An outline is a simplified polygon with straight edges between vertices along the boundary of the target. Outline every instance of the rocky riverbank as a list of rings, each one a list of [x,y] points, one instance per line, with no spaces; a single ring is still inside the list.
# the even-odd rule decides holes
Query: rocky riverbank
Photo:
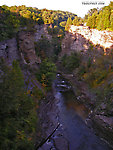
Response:
[[[68,150],[68,142],[64,134],[64,130],[62,126],[59,121],[59,113],[58,106],[57,104],[59,103],[58,99],[55,99],[54,95],[53,97],[53,93],[48,93],[47,97],[41,101],[39,111],[38,110],[39,116],[37,136],[36,150]],[[40,133],[39,131],[40,129]]]
[[[93,150],[97,149],[99,150],[103,149],[104,150],[108,150],[112,149],[105,142],[101,140],[95,135],[93,130],[89,129],[85,123],[84,118],[81,117],[82,114],[85,113],[83,108],[84,108],[83,104],[77,102],[77,99],[75,99],[74,95],[68,95],[67,96],[68,92],[66,89],[66,96],[67,97],[63,96],[64,94],[57,89],[55,89],[60,87],[55,86],[55,84],[59,83],[59,81],[54,83],[53,90],[49,93],[48,93],[46,98],[41,101],[40,106],[38,111],[39,117],[37,132],[36,146],[36,150],[74,150],[72,149],[77,150],[79,149],[83,150]],[[76,107],[68,106],[67,103],[73,103],[72,105]],[[65,83],[64,78],[61,82],[64,81]],[[87,115],[85,115],[85,118],[87,118]]]
[[[105,140],[113,147],[113,119],[112,115],[110,116],[106,116],[105,111],[107,106],[103,104],[100,105],[102,106],[100,106],[102,110],[100,114],[100,111],[99,113],[95,104],[96,100],[96,95],[90,91],[87,85],[87,84],[82,81],[78,81],[72,74],[68,75],[70,74],[63,74],[64,77],[69,81],[71,85],[75,95],[76,95],[78,101],[84,104],[87,108],[88,110],[89,108],[90,112],[85,122],[86,122],[87,126],[94,129],[96,134],[98,135]]]

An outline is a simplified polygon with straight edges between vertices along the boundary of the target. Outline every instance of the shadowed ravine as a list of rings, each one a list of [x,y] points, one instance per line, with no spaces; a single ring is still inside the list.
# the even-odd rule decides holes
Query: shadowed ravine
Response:
[[[58,101],[57,105],[59,110],[59,121],[62,126],[64,130],[64,134],[67,139],[67,140],[69,143],[69,150],[110,150],[111,148],[103,141],[97,136],[93,133],[95,132],[90,129],[89,129],[85,123],[85,120],[88,115],[89,111],[84,105],[77,102],[72,92],[68,91],[62,92],[61,88],[59,91],[59,86],[56,87],[55,97]],[[55,80],[55,85],[59,84],[60,80],[61,81],[60,77],[57,77],[56,82]]]
[[[86,106],[77,100],[75,96],[69,83],[59,74],[58,73],[56,79],[53,83],[53,93],[50,93],[47,97],[47,98],[41,101],[39,113],[39,117],[41,128],[42,141],[41,139],[39,142],[40,137],[37,141],[38,141],[36,145],[36,150],[112,150],[108,144],[97,136],[96,136],[94,131],[86,125],[85,121],[89,115],[90,111]]]

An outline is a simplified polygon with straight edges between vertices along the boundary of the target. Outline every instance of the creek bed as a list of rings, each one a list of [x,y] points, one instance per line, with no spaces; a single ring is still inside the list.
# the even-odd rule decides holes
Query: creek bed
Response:
[[[85,120],[90,112],[85,106],[85,105],[79,102],[74,95],[73,90],[72,92],[71,87],[67,81],[60,75],[58,75],[56,80],[55,81],[55,97],[57,100],[58,101],[57,104],[59,112],[59,121],[63,128],[64,134],[66,138],[69,143],[69,150],[112,150],[107,143],[106,143],[97,136],[95,134],[93,130],[89,129],[85,123]]]
[[[46,98],[41,101],[39,112],[39,119],[41,130],[42,139],[41,140],[37,140],[36,150],[112,150],[108,144],[95,135],[94,131],[87,126],[85,122],[90,112],[90,109],[89,109],[82,103],[76,97],[72,90],[72,88],[68,81],[63,78],[60,74],[57,74],[56,79],[53,83],[53,91],[46,96]]]

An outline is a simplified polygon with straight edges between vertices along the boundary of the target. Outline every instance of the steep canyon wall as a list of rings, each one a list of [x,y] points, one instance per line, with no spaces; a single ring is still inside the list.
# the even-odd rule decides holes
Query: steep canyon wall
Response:
[[[97,49],[98,51],[107,53],[111,52],[109,50],[113,49],[113,32],[109,31],[99,31],[95,29],[90,29],[89,27],[79,26],[74,26],[72,25],[69,30],[69,32],[66,32],[65,36],[62,42],[62,51],[61,56],[65,54],[65,53],[70,55],[72,52],[77,51],[83,52],[87,52],[88,49],[91,49],[91,46],[93,49],[93,47]]]

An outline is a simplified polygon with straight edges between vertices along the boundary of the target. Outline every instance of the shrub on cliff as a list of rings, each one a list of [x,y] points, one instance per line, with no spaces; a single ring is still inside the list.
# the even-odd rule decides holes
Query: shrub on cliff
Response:
[[[51,62],[46,59],[40,64],[40,69],[39,70],[36,74],[36,76],[39,82],[40,81],[42,84],[42,86],[46,88],[51,87],[52,82],[56,74],[56,68],[55,64]]]
[[[47,58],[50,59],[55,62],[58,58],[58,55],[61,51],[61,40],[56,36],[57,37],[54,36],[50,42],[47,38],[48,37],[43,36],[38,42],[35,42],[35,47],[36,53],[40,58],[41,56],[41,60],[43,60]]]
[[[35,42],[35,46],[36,54],[42,58],[40,59],[44,59],[43,60],[48,57],[50,57],[52,53],[50,52],[51,50],[51,44],[49,40],[48,40],[46,36],[42,36],[42,37],[36,44]]]
[[[71,72],[75,69],[79,67],[80,63],[80,58],[78,54],[76,53],[72,53],[70,56],[66,55],[63,56],[61,60],[61,63],[63,67],[64,67],[67,72]]]

